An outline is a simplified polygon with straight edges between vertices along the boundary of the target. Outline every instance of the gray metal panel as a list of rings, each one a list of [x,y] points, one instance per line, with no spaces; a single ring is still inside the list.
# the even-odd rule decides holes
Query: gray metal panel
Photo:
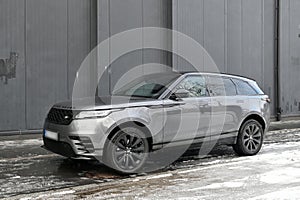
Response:
[[[136,28],[142,27],[143,23],[143,1],[139,0],[110,0],[110,35],[112,35],[125,31]],[[115,86],[115,85],[124,74],[134,67],[143,63],[143,55],[142,51],[138,51],[127,55],[116,61],[111,65],[111,91]],[[120,44],[112,45],[111,42],[110,49],[110,54],[114,54],[115,50],[118,50]],[[128,79],[133,79],[138,76],[143,74],[143,70],[141,69],[136,71],[136,75],[130,75]],[[137,41],[141,41],[142,41],[142,37],[142,33],[137,37]],[[143,43],[141,42],[141,47]]]
[[[26,50],[27,54],[27,105],[27,129],[41,128],[45,117],[48,110],[53,103],[67,99],[67,58],[68,54],[67,23],[67,0],[27,0],[27,14],[26,18],[27,22],[27,30],[26,34],[27,46]]]
[[[298,0],[290,0],[290,52],[289,50],[291,62],[289,68],[290,72],[290,76],[288,78],[290,85],[289,93],[291,107],[290,105],[290,114],[295,114],[299,115],[300,113],[300,92],[299,87],[300,65],[300,1]]]
[[[97,25],[98,46],[102,42],[109,38],[110,34],[109,14],[110,12],[109,5],[109,1],[111,0],[97,0],[97,12],[98,18],[97,16],[97,21],[98,27]],[[105,96],[109,94],[110,92],[110,81],[109,72],[105,71],[103,75],[99,81],[98,88],[98,95],[101,96]],[[109,46],[106,47],[106,48],[108,52],[104,53],[104,51],[101,56],[105,55],[109,55]],[[109,60],[109,56],[105,59]],[[98,52],[99,54],[102,52]],[[97,61],[100,62],[102,61]]]
[[[171,17],[172,13],[171,0],[151,0],[153,1],[145,0],[111,0],[109,3],[110,12],[109,14],[110,36],[131,29],[143,27],[162,27],[171,28]],[[158,63],[167,65],[171,65],[171,60],[172,58],[170,53],[153,50],[141,50],[139,51],[135,51],[121,57],[111,65],[111,89],[113,90],[114,86],[125,73],[137,66],[148,63]],[[150,66],[137,69],[134,74],[129,75],[129,80],[153,70]],[[165,42],[167,46],[171,44],[167,40],[168,36],[163,35],[157,38],[158,41]],[[142,48],[143,34],[140,34],[136,39],[141,41],[141,46]],[[110,45],[110,51],[111,55],[114,51],[114,49],[119,47]]]
[[[225,6],[224,1],[216,0],[204,0],[204,25],[203,29],[204,33],[204,37],[203,46],[213,58],[221,73],[222,72],[226,72],[225,55],[225,47],[226,49],[225,42]],[[203,70],[209,71],[213,69],[207,69],[205,65]]]
[[[262,71],[263,67],[262,64],[263,54],[262,56],[263,32],[262,27],[263,19],[262,0],[244,0],[242,4],[242,60],[243,60],[242,64],[243,70],[242,75],[255,79],[258,83],[262,84]],[[270,25],[273,21],[269,22]],[[274,58],[269,58],[272,59]]]
[[[151,1],[147,0],[143,0],[143,27],[153,27],[172,28],[172,0],[153,0]],[[157,63],[172,67],[172,53],[164,51],[156,50],[143,50],[143,64],[152,63]],[[161,35],[155,39],[165,46],[172,45],[171,42],[172,35]],[[153,73],[154,68],[152,66],[143,67],[144,73]],[[163,69],[158,69],[161,71]],[[159,71],[154,71],[157,72]]]
[[[92,1],[72,0],[68,0],[68,21],[67,25],[68,29],[68,58],[67,56],[68,62],[68,97],[70,98],[72,94],[74,81],[76,76],[76,72],[77,72],[81,64],[86,57],[89,53],[92,47],[91,46],[91,4]]]
[[[173,0],[173,29],[182,33],[186,34],[194,39],[202,45],[204,44],[204,0],[191,0],[187,1],[177,0]],[[175,56],[173,60],[173,65],[176,70],[183,71],[187,71],[194,70],[193,66],[192,66],[180,57]],[[175,42],[174,48],[180,48]],[[199,66],[203,69],[204,69],[204,66]]]
[[[275,108],[274,104],[276,100],[275,93],[275,61],[274,57],[275,47],[275,26],[270,24],[275,21],[275,11],[274,13],[275,5],[275,1],[273,0],[264,0],[264,21],[263,26],[264,30],[263,47],[263,60],[264,64],[262,81],[261,86],[264,90],[272,99],[271,109],[275,114]]]
[[[25,127],[25,71],[24,30],[24,22],[25,16],[24,1],[16,0],[0,0],[0,59],[6,59],[10,57],[10,51],[18,52],[19,56],[17,64],[16,78],[9,80],[6,86],[1,80],[0,82],[0,131],[11,130],[18,130],[26,128]]]
[[[78,0],[68,0],[68,63],[68,93],[69,99],[72,94],[74,81],[76,73],[84,60],[87,57],[91,50],[95,48],[97,44],[97,13],[96,0],[84,0],[86,1]],[[92,65],[95,67],[90,69],[90,86],[91,86],[92,82],[96,79],[96,65]],[[88,87],[85,91],[89,91],[92,87]]]
[[[299,36],[300,30],[300,11],[300,4],[299,0],[290,0],[288,1],[281,1],[281,39],[280,37],[281,45],[280,52],[281,56],[280,57],[281,84],[281,92],[283,115],[300,115],[300,95],[299,86],[300,64],[300,40]]]
[[[226,0],[222,1],[216,0],[191,0],[187,1],[173,0],[173,17],[174,29],[182,32],[190,36],[203,45],[205,49],[209,52],[219,68],[221,72],[225,72],[240,75],[247,76],[254,79],[263,87],[264,91],[273,98],[274,92],[274,7],[274,0]],[[190,70],[191,66],[187,67],[185,61],[174,59],[174,66],[180,70]],[[208,70],[203,66],[204,71]]]
[[[289,11],[290,7],[290,1],[281,1],[280,10],[281,23],[280,24],[280,66],[281,86],[281,101],[282,105],[281,105],[284,116],[285,115],[289,112],[290,106],[290,99],[289,94],[289,84],[287,83],[283,83],[285,79],[286,80],[292,80],[290,79],[289,78],[289,70],[286,68],[289,68],[290,64],[289,52],[290,40],[289,29],[290,31],[290,21],[289,23],[290,13]]]
[[[228,0],[227,11],[227,22],[228,20],[227,27],[227,72],[233,74],[242,74],[242,20],[242,1],[240,0]]]

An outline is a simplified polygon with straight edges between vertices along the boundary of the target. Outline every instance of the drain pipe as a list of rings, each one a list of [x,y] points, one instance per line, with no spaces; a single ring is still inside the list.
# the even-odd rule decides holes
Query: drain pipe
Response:
[[[282,117],[281,98],[281,86],[280,67],[280,0],[275,0],[275,49],[274,53],[275,59],[274,58],[275,64],[275,89],[275,98],[276,96],[275,103],[275,109],[276,117],[277,121],[281,121]]]

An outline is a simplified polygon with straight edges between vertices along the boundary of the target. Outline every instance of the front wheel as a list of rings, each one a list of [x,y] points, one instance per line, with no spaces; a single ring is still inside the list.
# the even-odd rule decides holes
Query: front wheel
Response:
[[[121,129],[109,140],[105,150],[105,161],[108,166],[124,174],[140,173],[143,166],[146,161],[149,148],[149,144],[147,139],[145,135],[141,129],[133,127],[126,127]]]
[[[261,149],[263,142],[264,131],[261,124],[258,121],[254,120],[249,120],[244,123],[239,131],[237,142],[233,147],[234,151],[239,155],[244,156],[249,156],[256,155]]]

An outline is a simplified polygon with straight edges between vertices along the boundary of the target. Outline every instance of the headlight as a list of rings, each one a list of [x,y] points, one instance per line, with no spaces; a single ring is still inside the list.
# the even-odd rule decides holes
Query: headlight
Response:
[[[113,112],[109,110],[106,111],[83,111],[76,115],[75,119],[79,119],[92,118],[102,118],[107,116]]]

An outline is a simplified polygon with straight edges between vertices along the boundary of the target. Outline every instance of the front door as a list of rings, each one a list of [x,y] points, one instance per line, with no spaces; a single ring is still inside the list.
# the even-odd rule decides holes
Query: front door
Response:
[[[196,143],[201,142],[206,138],[209,138],[210,134],[210,130],[209,126],[210,122],[210,115],[211,111],[210,104],[210,100],[206,86],[206,80],[204,76],[198,75],[190,75],[185,78],[174,88],[173,92],[175,95],[177,91],[186,91],[187,93],[186,97],[178,98],[176,101],[171,99],[165,100],[165,114],[166,114],[164,130],[164,143],[167,143],[177,145],[189,145],[196,142]]]

